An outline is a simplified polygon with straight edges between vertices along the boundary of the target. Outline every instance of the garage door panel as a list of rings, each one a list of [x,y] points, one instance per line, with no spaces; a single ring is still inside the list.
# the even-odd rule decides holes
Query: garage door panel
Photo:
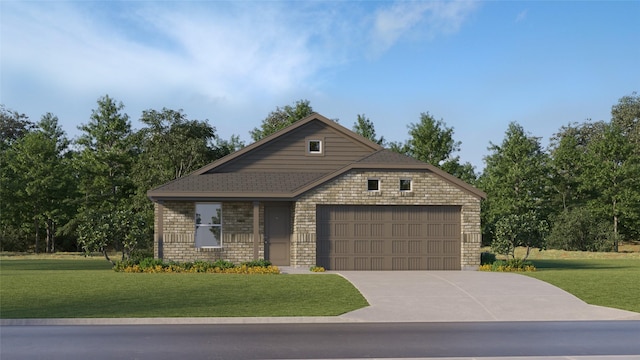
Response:
[[[374,254],[384,254],[385,250],[385,243],[387,243],[383,240],[373,240],[369,243],[371,243],[371,253]]]
[[[460,206],[337,206],[318,206],[317,227],[317,264],[335,270],[460,270]]]

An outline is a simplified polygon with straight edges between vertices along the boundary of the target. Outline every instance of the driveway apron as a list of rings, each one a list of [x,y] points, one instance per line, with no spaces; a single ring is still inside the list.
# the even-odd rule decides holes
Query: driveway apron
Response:
[[[563,290],[542,281],[523,275],[507,273],[464,271],[430,271],[370,272],[340,271],[339,273],[354,285],[368,301],[371,306],[341,315],[344,320],[374,322],[439,322],[462,321],[560,321],[583,320],[640,320],[640,314],[633,312],[590,305]]]

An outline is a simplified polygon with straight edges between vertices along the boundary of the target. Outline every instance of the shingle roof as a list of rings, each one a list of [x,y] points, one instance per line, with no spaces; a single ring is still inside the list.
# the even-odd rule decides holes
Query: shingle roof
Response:
[[[396,164],[419,165],[424,165],[425,163],[405,155],[386,149],[381,150],[377,151],[370,155],[361,159],[356,163],[365,164]]]
[[[227,193],[288,193],[325,175],[327,173],[309,172],[290,173],[278,172],[240,172],[236,173],[217,173],[187,176],[176,180],[154,189],[154,191],[161,192],[176,192],[195,193],[197,192],[222,194]]]

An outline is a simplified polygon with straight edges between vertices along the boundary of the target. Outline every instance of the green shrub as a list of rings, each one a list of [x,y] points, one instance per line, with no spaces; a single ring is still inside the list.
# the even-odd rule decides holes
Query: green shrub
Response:
[[[517,259],[510,259],[506,261],[502,260],[497,260],[490,264],[484,264],[480,266],[479,271],[505,272],[531,272],[536,271],[535,266],[531,262],[516,258]]]
[[[576,208],[560,213],[556,218],[551,233],[546,245],[550,248],[571,251],[593,251],[602,252],[613,251],[615,237],[612,225],[607,221],[597,217],[593,212],[586,208]]]
[[[150,257],[148,257],[141,260],[140,260],[139,264],[138,264],[141,269],[155,268],[158,266],[163,267],[167,266],[166,265],[162,259],[157,259]]]
[[[230,269],[236,267],[236,266],[233,262],[226,260],[218,260],[212,263],[212,267],[217,267],[224,270],[225,269]]]
[[[272,263],[268,260],[263,259],[259,259],[257,260],[249,261],[241,263],[241,265],[244,265],[248,267],[267,267],[272,265]]]
[[[481,255],[481,265],[492,264],[496,261],[496,255],[490,252],[482,252]]]
[[[325,268],[321,266],[318,266],[314,265],[310,267],[310,271],[313,272],[325,272]]]

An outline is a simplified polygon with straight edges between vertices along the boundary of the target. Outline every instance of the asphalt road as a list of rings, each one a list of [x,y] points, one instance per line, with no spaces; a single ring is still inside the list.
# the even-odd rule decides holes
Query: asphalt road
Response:
[[[483,357],[621,355],[640,358],[640,321],[585,321],[581,322],[503,322],[443,323],[349,323],[327,324],[255,324],[213,325],[116,325],[4,326],[0,328],[0,359],[154,359],[330,359],[456,357]]]

